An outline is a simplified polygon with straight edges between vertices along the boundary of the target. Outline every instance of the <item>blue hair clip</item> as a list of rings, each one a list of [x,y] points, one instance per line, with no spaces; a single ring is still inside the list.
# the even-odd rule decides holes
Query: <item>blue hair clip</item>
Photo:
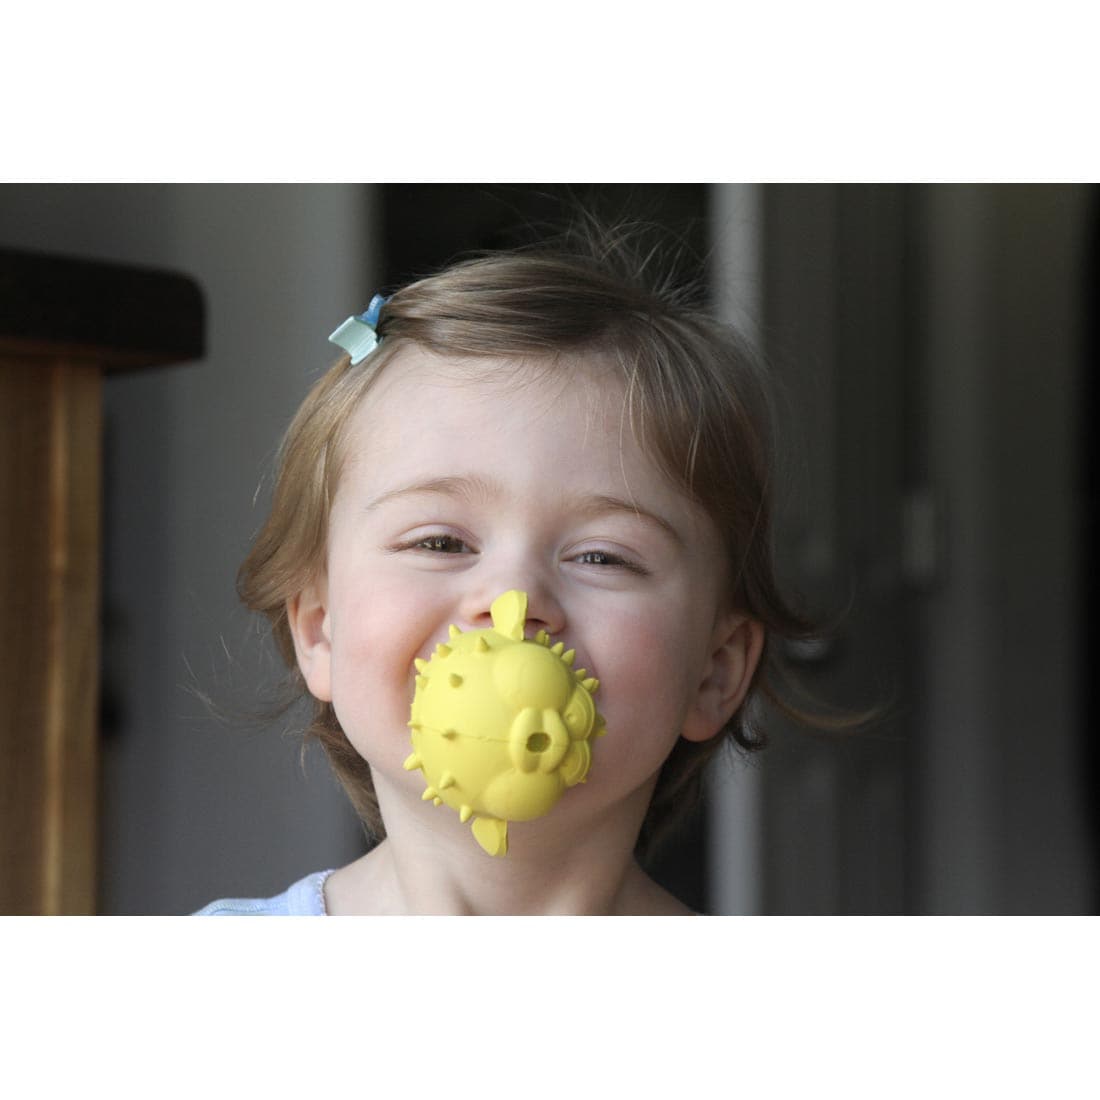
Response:
[[[377,293],[372,299],[366,311],[361,314],[349,317],[328,337],[329,341],[343,348],[351,357],[351,365],[358,365],[378,344],[376,329],[381,309],[390,299]]]

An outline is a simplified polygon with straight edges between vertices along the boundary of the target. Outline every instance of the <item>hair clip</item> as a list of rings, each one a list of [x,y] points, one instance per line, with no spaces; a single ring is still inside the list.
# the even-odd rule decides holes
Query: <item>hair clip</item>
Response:
[[[379,344],[376,329],[381,309],[390,299],[378,293],[372,299],[366,311],[359,315],[354,315],[348,318],[328,337],[329,341],[343,348],[351,357],[351,365],[357,365]]]

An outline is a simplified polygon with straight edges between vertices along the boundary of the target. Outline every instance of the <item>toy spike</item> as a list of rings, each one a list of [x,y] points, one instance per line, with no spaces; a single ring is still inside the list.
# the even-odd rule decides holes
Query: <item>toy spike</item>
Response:
[[[565,664],[572,667],[576,654],[576,650],[571,649],[562,654],[562,659]]]
[[[491,648],[484,636],[478,636],[475,646],[477,653],[483,653],[488,652]]]
[[[463,680],[461,676],[456,673],[452,673],[449,677],[449,683],[451,687],[456,688],[462,684]]]
[[[453,639],[460,636],[462,632],[456,625],[452,624],[449,627],[449,637]]]
[[[423,792],[421,797],[423,801],[428,801],[437,798],[437,792],[434,787],[428,786]]]
[[[419,658],[414,658],[414,665],[418,673],[422,673],[428,666],[429,661]]]
[[[415,681],[417,688],[423,688],[427,685],[428,681],[428,677],[423,675],[418,675],[415,679]]]
[[[404,769],[409,771],[421,768],[422,764],[420,756],[416,752],[412,752],[405,760],[403,764]]]
[[[452,651],[451,647],[444,643],[439,643],[437,646],[435,651],[437,655],[444,658],[450,655]]]
[[[582,668],[575,671],[575,676],[578,681],[582,681],[587,674],[587,669]]]
[[[549,636],[544,629],[540,629],[536,634],[534,640],[541,645],[548,645]]]
[[[471,806],[464,804],[461,807],[459,812],[460,820],[463,824],[467,822],[472,815],[473,811]]]
[[[564,643],[560,641],[551,647],[551,652],[557,656],[561,656],[563,652],[564,648]]]
[[[590,677],[582,680],[582,685],[590,694],[594,694],[599,685],[599,680],[595,678]]]
[[[444,772],[440,779],[438,786],[439,791],[454,786],[456,783],[455,777],[449,772]]]
[[[448,728],[442,731],[442,737],[448,740],[452,740],[458,736],[456,729]]]

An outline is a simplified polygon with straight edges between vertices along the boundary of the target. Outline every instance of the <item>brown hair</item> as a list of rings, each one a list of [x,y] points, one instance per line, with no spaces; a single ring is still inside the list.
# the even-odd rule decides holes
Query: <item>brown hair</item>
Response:
[[[436,353],[494,360],[523,356],[587,358],[620,373],[626,388],[630,423],[641,445],[669,478],[711,516],[723,538],[729,561],[728,600],[764,625],[768,642],[745,703],[717,737],[699,744],[680,738],[662,769],[638,843],[644,850],[699,798],[705,764],[730,740],[748,751],[763,746],[763,734],[749,725],[745,711],[760,694],[789,712],[772,687],[772,638],[811,636],[811,625],[787,604],[776,585],[771,546],[772,492],[771,417],[762,365],[740,335],[710,317],[688,290],[647,281],[645,261],[619,240],[610,247],[542,247],[492,254],[461,262],[397,291],[382,309],[377,329],[382,344],[356,368],[345,355],[315,384],[291,423],[282,446],[271,512],[238,574],[238,591],[246,606],[267,615],[297,696],[306,694],[287,621],[286,602],[304,589],[325,560],[329,508],[340,476],[347,422],[373,383],[401,348],[414,344]],[[368,766],[346,739],[331,705],[317,701],[308,735],[318,739],[369,832],[385,835]]]

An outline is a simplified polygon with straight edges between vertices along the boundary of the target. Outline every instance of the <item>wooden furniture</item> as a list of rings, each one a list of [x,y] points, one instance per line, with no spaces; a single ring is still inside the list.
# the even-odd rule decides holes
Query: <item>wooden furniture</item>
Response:
[[[0,249],[0,914],[88,914],[96,911],[102,424],[103,373],[188,361],[203,355],[203,299],[195,282],[181,275],[99,262]]]

